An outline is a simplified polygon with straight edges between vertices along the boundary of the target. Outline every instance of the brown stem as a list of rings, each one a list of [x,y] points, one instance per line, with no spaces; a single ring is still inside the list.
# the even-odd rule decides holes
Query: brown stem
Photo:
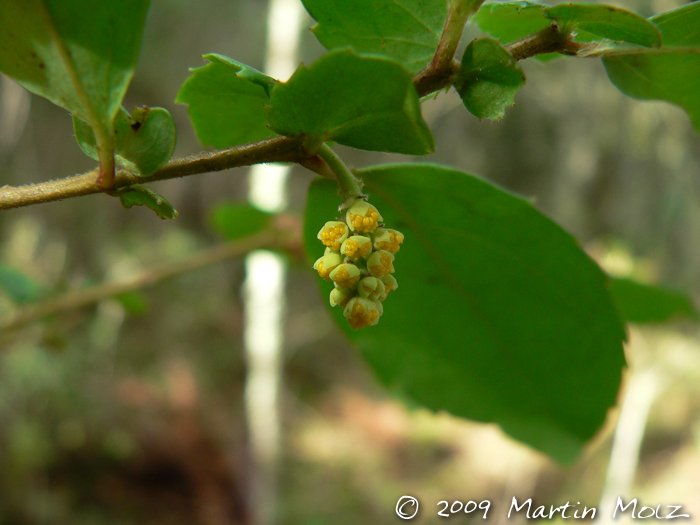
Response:
[[[536,33],[525,37],[517,41],[510,43],[506,47],[515,60],[520,60],[542,54],[557,52],[567,54],[574,54],[576,43],[570,40],[567,34],[561,32],[558,24],[552,23],[547,27]]]
[[[482,2],[478,0],[471,2],[463,0],[450,3],[448,13],[441,37],[431,62],[415,75],[413,81],[418,93],[421,97],[449,86],[453,75],[459,68],[459,63],[453,60],[463,31],[469,16],[476,11]]]
[[[284,137],[275,137],[270,139],[213,152],[206,152],[170,160],[167,164],[148,177],[142,177],[125,170],[118,170],[114,183],[115,189],[137,183],[147,183],[260,163],[277,162],[290,162],[299,163],[308,158],[301,140]],[[0,188],[0,210],[91,194],[106,192],[105,188],[101,187],[97,180],[98,168],[87,173],[62,179],[16,187],[7,186]]]

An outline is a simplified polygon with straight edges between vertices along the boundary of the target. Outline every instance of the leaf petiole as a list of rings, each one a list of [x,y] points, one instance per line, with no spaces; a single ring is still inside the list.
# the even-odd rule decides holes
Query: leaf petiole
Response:
[[[361,182],[328,145],[324,143],[317,152],[318,156],[326,162],[335,175],[338,184],[340,188],[340,192],[343,199],[343,204],[338,208],[341,212],[351,205],[354,200],[363,197]]]

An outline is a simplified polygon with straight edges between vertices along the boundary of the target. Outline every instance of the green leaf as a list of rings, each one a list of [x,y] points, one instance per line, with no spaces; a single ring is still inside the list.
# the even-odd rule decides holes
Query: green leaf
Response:
[[[698,313],[691,300],[686,294],[665,288],[656,286],[646,285],[630,279],[622,278],[612,278],[608,285],[610,292],[618,307],[620,314],[627,322],[639,324],[662,323],[674,318],[685,317],[696,320],[698,319]]]
[[[404,65],[410,72],[415,73],[427,64],[433,57],[446,21],[447,7],[445,0],[365,0],[361,2],[354,0],[302,0],[308,12],[319,23],[311,29],[321,43],[329,50],[351,47],[356,53],[363,53],[384,55],[394,59]]]
[[[131,116],[122,107],[114,121],[115,155],[118,164],[132,172],[144,176],[148,176],[166,163],[172,155],[176,144],[176,129],[174,121],[169,112],[163,108],[156,108],[143,107],[136,108]],[[75,136],[81,148],[89,157],[99,160],[95,135],[89,125],[74,116],[73,120]]]
[[[269,225],[272,215],[262,211],[248,204],[232,203],[225,203],[217,206],[213,211],[210,217],[210,223],[213,229],[227,239],[232,240],[248,236],[263,230]]]
[[[122,204],[127,209],[137,205],[143,205],[154,211],[161,219],[175,219],[178,213],[166,199],[143,185],[135,184],[116,191],[114,195],[119,197]]]
[[[628,55],[612,56],[602,59],[609,77],[615,86],[628,96],[645,100],[663,100],[681,106],[689,116],[696,130],[700,132],[700,76],[700,5],[696,2],[674,10],[651,18],[663,35],[663,47],[659,50]]]
[[[384,303],[384,313],[378,325],[352,332],[338,307],[332,310],[335,318],[360,349],[381,380],[390,388],[428,408],[480,421],[497,423],[512,436],[564,462],[570,462],[604,422],[607,411],[615,402],[624,363],[622,344],[626,333],[606,289],[606,276],[567,233],[536,210],[530,203],[471,175],[441,166],[415,164],[376,167],[359,171],[371,202],[379,209],[387,225],[405,234],[405,240],[394,261],[399,288]],[[324,251],[315,236],[321,224],[337,215],[337,187],[332,181],[318,180],[311,185],[305,219],[305,240],[311,261]],[[319,280],[327,294],[330,283]]]
[[[221,55],[209,54],[204,56],[210,63],[200,68],[191,70],[192,74],[181,87],[176,99],[177,103],[188,104],[189,115],[201,144],[222,148],[229,147],[265,139],[275,135],[268,127],[264,106],[269,103],[269,95],[277,81],[254,69]]]
[[[472,41],[465,50],[462,60],[462,65],[454,82],[455,87],[467,109],[480,119],[485,118],[495,120],[501,119],[505,114],[505,108],[514,104],[515,93],[525,84],[525,75],[515,60],[505,48],[497,41],[488,37]]]
[[[657,47],[661,45],[661,33],[654,24],[634,13],[620,8],[606,5],[584,4],[561,4],[547,9],[547,16],[558,21],[571,30],[585,32],[586,36],[583,41],[607,39],[635,44],[647,47]]]
[[[473,17],[472,21],[478,25],[480,29],[501,40],[506,44],[520,39],[544,29],[550,25],[551,21],[547,16],[547,6],[524,1],[519,2],[487,3],[482,6]]]
[[[412,82],[412,75],[398,63],[382,57],[361,57],[348,50],[330,52],[308,67],[302,65],[286,83],[279,83],[273,91],[268,116],[272,128],[280,134],[291,137],[303,136],[311,152],[325,141],[333,140],[340,144],[360,149],[420,155],[434,152],[433,137],[421,116],[419,99]]]
[[[11,267],[0,265],[0,289],[4,290],[13,301],[19,304],[23,304],[32,302],[38,299],[42,292],[42,287],[37,283],[23,273]]]
[[[28,90],[50,100],[89,124],[95,132],[107,158],[100,157],[101,166],[112,163],[112,122],[118,111],[135,67],[150,0],[105,0],[97,2],[90,0],[23,0],[3,2],[0,20],[0,71],[15,79]]]

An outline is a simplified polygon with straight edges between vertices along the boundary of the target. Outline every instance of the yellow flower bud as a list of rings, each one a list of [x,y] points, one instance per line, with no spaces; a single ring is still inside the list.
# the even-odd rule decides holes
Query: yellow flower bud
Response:
[[[358,284],[358,292],[360,296],[366,298],[377,301],[378,300],[382,300],[386,296],[384,283],[379,278],[369,276],[371,277],[365,277],[360,280]]]
[[[394,260],[394,254],[384,250],[380,250],[372,253],[367,261],[367,267],[369,272],[376,277],[381,277],[394,272],[393,262]]]
[[[361,297],[353,297],[346,305],[343,313],[352,328],[356,330],[368,326],[372,326],[377,324],[381,315],[379,308],[376,306],[380,303]]]
[[[388,296],[389,292],[397,289],[398,285],[397,281],[393,275],[390,274],[383,276],[379,279],[384,283],[385,291],[384,296],[379,299],[383,301],[387,296]]]
[[[354,264],[346,263],[338,265],[330,274],[330,278],[335,284],[336,288],[355,288],[356,285],[360,278],[361,274],[360,270]]]
[[[372,242],[370,238],[358,235],[353,235],[344,241],[340,248],[340,252],[347,257],[354,260],[368,257],[372,251]]]
[[[355,296],[355,291],[351,289],[345,288],[334,288],[330,293],[330,305],[333,307],[339,305],[344,308],[350,300]]]
[[[343,263],[343,258],[339,253],[329,249],[327,249],[325,254],[314,263],[313,268],[318,271],[319,275],[325,280],[331,280],[330,275],[334,269]]]
[[[404,236],[401,232],[391,229],[379,228],[372,234],[374,248],[378,250],[384,250],[394,254],[398,252],[400,248],[400,244],[404,241]]]
[[[349,227],[355,232],[366,233],[375,230],[383,219],[376,207],[361,199],[356,199],[346,213],[346,220]]]
[[[349,234],[349,228],[345,223],[338,221],[328,221],[318,233],[317,238],[326,246],[338,252],[344,240],[348,238]]]

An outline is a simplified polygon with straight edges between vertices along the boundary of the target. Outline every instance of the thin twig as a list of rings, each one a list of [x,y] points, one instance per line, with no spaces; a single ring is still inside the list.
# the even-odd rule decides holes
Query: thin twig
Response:
[[[305,152],[301,140],[279,136],[258,142],[212,152],[206,152],[179,158],[173,159],[150,176],[142,177],[125,170],[118,170],[115,180],[115,189],[137,183],[147,183],[261,163],[286,162],[302,163],[310,156]],[[107,191],[97,182],[98,168],[85,174],[46,182],[17,187],[5,186],[0,189],[0,209],[8,209]]]
[[[157,266],[123,282],[106,283],[68,293],[36,305],[20,310],[11,318],[0,323],[0,333],[5,334],[48,316],[79,309],[89,306],[108,298],[149,287],[173,277],[245,254],[255,249],[271,248],[275,247],[280,248],[284,247],[279,240],[279,232],[275,230],[268,230],[257,234],[218,245],[182,260]]]

